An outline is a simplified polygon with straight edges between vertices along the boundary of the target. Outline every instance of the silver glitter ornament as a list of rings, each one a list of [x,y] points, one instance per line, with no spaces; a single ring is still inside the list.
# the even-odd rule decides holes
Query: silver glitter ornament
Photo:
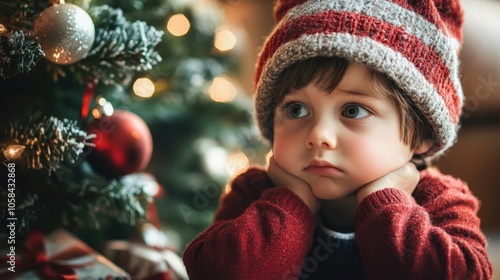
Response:
[[[87,12],[78,6],[73,4],[58,4],[50,7],[44,10],[35,21],[34,34],[38,39],[42,49],[45,53],[47,59],[52,62],[58,64],[65,65],[74,63],[86,57],[93,44],[95,36],[95,30],[93,22],[91,18]]]

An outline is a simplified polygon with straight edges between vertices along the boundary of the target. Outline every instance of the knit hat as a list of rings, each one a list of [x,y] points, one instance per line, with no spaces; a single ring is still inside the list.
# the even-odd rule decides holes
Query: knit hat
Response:
[[[459,120],[464,99],[459,77],[459,55],[462,39],[463,12],[459,0],[417,0],[413,1],[395,0],[390,1],[380,0],[277,0],[274,11],[277,25],[267,39],[259,56],[255,76],[256,97],[255,102],[256,118],[263,136],[272,142],[272,122],[276,105],[273,100],[275,82],[282,71],[296,62],[318,56],[330,57],[334,56],[346,58],[350,61],[364,63],[367,67],[383,73],[392,79],[410,98],[432,126],[439,140],[423,157],[436,158],[454,144],[459,126]]]

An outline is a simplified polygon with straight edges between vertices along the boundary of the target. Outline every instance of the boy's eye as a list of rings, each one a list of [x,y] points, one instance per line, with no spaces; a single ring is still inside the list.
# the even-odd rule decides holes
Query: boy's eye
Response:
[[[344,117],[351,118],[355,119],[364,118],[370,115],[370,112],[363,107],[359,105],[354,104],[350,104],[346,106],[345,106],[342,112],[342,114]]]
[[[305,117],[309,115],[309,112],[306,107],[302,104],[293,102],[286,105],[285,110],[288,116],[292,118],[300,118]]]

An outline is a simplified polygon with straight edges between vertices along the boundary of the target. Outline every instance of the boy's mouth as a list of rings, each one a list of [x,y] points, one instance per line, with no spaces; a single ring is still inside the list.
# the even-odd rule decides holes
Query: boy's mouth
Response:
[[[309,173],[318,175],[329,176],[334,176],[339,175],[344,172],[344,171],[326,161],[320,160],[312,160],[309,164],[304,170]]]

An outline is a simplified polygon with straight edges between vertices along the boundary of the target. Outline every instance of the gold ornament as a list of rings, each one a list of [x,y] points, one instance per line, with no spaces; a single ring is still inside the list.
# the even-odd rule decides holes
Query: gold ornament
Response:
[[[95,37],[95,28],[92,19],[86,11],[76,5],[67,3],[69,4],[58,4],[50,7],[44,10],[35,21],[34,31],[34,35],[38,37],[39,42],[46,55],[46,59],[57,64],[65,65],[74,63],[86,57],[93,44]]]

